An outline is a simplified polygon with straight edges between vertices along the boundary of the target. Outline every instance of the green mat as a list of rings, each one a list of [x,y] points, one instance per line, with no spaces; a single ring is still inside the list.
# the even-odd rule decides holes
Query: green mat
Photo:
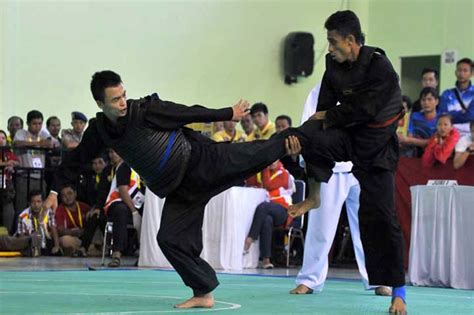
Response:
[[[356,281],[328,280],[322,293],[302,296],[289,295],[288,291],[294,287],[294,278],[220,274],[219,277],[221,284],[215,292],[216,305],[213,309],[178,310],[173,308],[174,304],[191,296],[191,290],[184,286],[175,272],[150,270],[116,270],[112,271],[52,271],[30,272],[0,272],[0,314],[143,314],[180,313],[185,314],[209,312],[213,314],[376,314],[386,314],[390,301],[390,297],[377,297],[370,291],[364,291],[361,283]],[[409,314],[474,314],[474,291],[431,288],[407,287]]]

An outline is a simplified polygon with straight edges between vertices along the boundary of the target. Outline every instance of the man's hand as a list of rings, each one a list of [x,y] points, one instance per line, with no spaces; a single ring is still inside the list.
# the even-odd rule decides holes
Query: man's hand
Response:
[[[232,121],[239,122],[243,117],[249,113],[249,109],[250,110],[248,101],[244,100],[239,100],[239,102],[235,104],[232,108],[233,110],[233,114]]]
[[[299,140],[296,136],[290,136],[285,139],[285,142],[286,154],[293,157],[297,156],[300,154],[302,149]]]
[[[58,203],[57,194],[52,192],[50,192],[50,193],[46,199],[43,204],[43,208],[48,209],[52,209],[54,213],[55,212],[57,207],[58,207]]]

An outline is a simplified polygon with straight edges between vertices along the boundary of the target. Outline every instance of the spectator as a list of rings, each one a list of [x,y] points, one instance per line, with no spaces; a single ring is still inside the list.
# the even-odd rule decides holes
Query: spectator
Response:
[[[473,63],[471,59],[467,58],[463,58],[457,62],[455,74],[457,79],[454,88],[445,90],[442,95],[440,100],[439,113],[447,113],[453,117],[454,127],[459,131],[462,136],[469,135],[469,122],[474,120],[474,87],[470,81],[473,71]]]
[[[21,212],[18,219],[18,227],[16,232],[17,236],[38,236],[42,239],[41,248],[34,251],[33,256],[38,256],[40,250],[43,255],[53,254],[54,255],[60,254],[59,238],[58,237],[54,215],[52,209],[45,209],[42,207],[43,201],[42,192],[38,190],[33,190],[29,192],[29,204],[30,206]]]
[[[251,108],[250,113],[252,117],[253,121],[256,126],[255,133],[255,139],[260,140],[264,140],[268,139],[276,132],[275,125],[269,120],[268,115],[268,110],[267,106],[263,103],[255,103]]]
[[[404,110],[405,113],[403,117],[398,121],[397,134],[398,135],[405,137],[408,135],[408,127],[410,119],[411,114],[412,104],[411,99],[407,96],[403,95],[402,98],[402,102]],[[411,157],[415,156],[415,151],[413,147],[400,145],[400,156]]]
[[[246,135],[246,141],[251,141],[255,140],[255,132],[253,120],[251,115],[249,114],[247,115],[246,115],[241,119],[240,123],[243,130]]]
[[[78,189],[78,199],[84,201],[90,205],[94,205],[98,204],[98,193],[99,185],[101,180],[107,180],[106,176],[105,179],[101,176],[108,164],[108,159],[105,152],[101,152],[101,153],[94,157],[91,164],[91,168],[87,168],[80,176],[79,184]],[[107,185],[107,194],[110,187],[110,181]]]
[[[422,150],[427,144],[430,138],[436,131],[437,115],[436,108],[439,102],[439,96],[435,89],[430,87],[426,87],[421,91],[420,96],[423,112],[412,112],[408,129],[408,136],[405,136],[398,134],[399,141],[401,146],[411,146],[418,149],[414,152],[414,156],[418,157],[422,155]]]
[[[2,225],[12,234],[15,212],[13,203],[15,199],[15,190],[12,181],[12,174],[14,171],[14,167],[18,165],[18,159],[8,147],[6,147],[7,143],[7,135],[5,131],[0,130],[0,136],[1,158],[0,164],[1,170],[0,179],[1,183],[0,192],[0,197],[2,216]]]
[[[218,132],[224,130],[224,125],[222,121],[216,121],[218,122],[213,122],[213,134]]]
[[[265,269],[270,269],[274,267],[270,260],[271,254],[273,227],[276,226],[289,225],[292,219],[287,212],[288,206],[292,204],[292,193],[295,191],[293,179],[287,170],[286,171],[280,161],[276,161],[261,172],[261,176],[253,176],[247,180],[247,185],[250,186],[265,188],[270,196],[270,202],[261,203],[256,209],[251,227],[247,238],[244,245],[244,252],[248,252],[251,246],[254,241],[260,239],[260,256],[262,259],[262,267]]]
[[[56,116],[52,116],[48,118],[46,122],[47,129],[49,132],[52,138],[56,139],[59,142],[57,143],[61,143],[61,139],[59,135],[60,133],[61,128],[61,124],[60,119]]]
[[[434,69],[428,68],[424,68],[422,71],[421,82],[422,88],[428,87],[432,87],[438,91],[439,77],[438,71]],[[421,104],[420,99],[417,99],[413,105],[413,107],[412,111],[415,112],[419,112],[421,109]]]
[[[212,135],[212,139],[217,142],[245,142],[246,140],[246,136],[243,132],[236,130],[235,125],[236,127],[236,122],[230,121],[224,121],[223,124],[224,125],[224,129],[215,133]]]
[[[470,134],[462,137],[460,139],[456,145],[455,150],[455,154],[453,164],[454,169],[460,169],[466,162],[469,156],[474,154],[474,121],[470,121]]]
[[[293,157],[288,155],[280,159],[280,160],[286,170],[296,179],[302,180],[306,182],[307,178],[303,168],[300,165],[298,156]],[[292,125],[292,121],[290,117],[285,115],[280,115],[275,119],[276,132],[279,133],[291,127]]]
[[[18,170],[16,173],[16,180],[15,184],[16,194],[16,210],[24,209],[27,204],[28,189],[30,190],[45,189],[45,183],[41,172],[45,167],[45,150],[39,150],[31,149],[31,147],[46,148],[52,148],[58,145],[57,140],[51,138],[48,132],[42,129],[43,121],[43,114],[35,109],[27,113],[27,130],[20,129],[15,133],[14,142],[14,146],[20,161],[19,166],[23,168],[30,168],[30,170]]]
[[[425,149],[425,151],[422,157],[422,166],[427,167],[433,166],[437,162],[445,164],[447,160],[452,154],[456,144],[460,137],[459,132],[453,127],[452,120],[451,116],[444,114],[439,116],[437,124],[437,131],[430,139]]]
[[[74,256],[86,256],[97,226],[96,222],[91,222],[91,220],[98,220],[98,217],[90,215],[90,206],[84,202],[77,201],[77,193],[75,188],[71,185],[66,185],[61,190],[61,199],[62,203],[58,206],[55,216],[61,248],[66,252],[70,252]]]
[[[77,147],[81,141],[87,122],[87,118],[83,113],[75,111],[71,113],[72,119],[71,123],[72,129],[63,130],[62,135],[62,144],[65,149],[71,150]]]
[[[23,119],[17,116],[11,116],[8,120],[8,127],[7,127],[10,134],[9,134],[7,138],[7,142],[8,146],[12,146],[14,137],[17,130],[23,129],[24,124]]]
[[[115,151],[111,150],[109,154],[111,162],[115,167],[116,170],[104,208],[107,220],[113,223],[113,230],[112,261],[107,265],[110,267],[119,267],[121,263],[120,260],[122,255],[127,248],[128,238],[127,224],[132,224],[139,233],[141,224],[141,213],[143,208],[144,196],[144,185],[141,183],[139,175],[129,167]]]

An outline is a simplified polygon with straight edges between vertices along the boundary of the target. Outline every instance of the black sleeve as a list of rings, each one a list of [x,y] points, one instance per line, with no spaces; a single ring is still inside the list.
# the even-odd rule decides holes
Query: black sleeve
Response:
[[[233,113],[232,107],[220,109],[210,109],[199,105],[187,106],[168,101],[159,100],[157,95],[153,95],[149,98],[151,99],[147,107],[145,118],[146,123],[151,127],[156,127],[162,129],[178,129],[189,123],[200,122],[227,121],[232,119]]]
[[[376,55],[373,58],[365,80],[356,93],[352,96],[348,102],[342,102],[340,106],[332,107],[326,114],[326,119],[329,125],[340,127],[365,123],[371,121],[387,105],[394,90],[398,85],[398,76],[388,60],[385,56]]]
[[[55,172],[53,183],[51,189],[52,191],[59,192],[62,187],[66,184],[76,184],[79,173],[81,172],[84,166],[89,164],[92,159],[96,156],[96,154],[103,150],[105,146],[98,133],[95,119],[91,119],[88,127],[85,132],[81,142],[76,148],[67,154],[66,154],[58,168]]]
[[[118,168],[116,172],[117,183],[117,187],[120,186],[124,186],[122,185],[128,186],[130,183],[131,170],[129,166],[126,163],[122,162]]]
[[[332,85],[329,80],[329,77],[326,70],[325,72],[322,81],[319,95],[318,100],[318,102],[317,111],[326,111],[336,106],[337,102],[337,99],[335,91],[333,89]]]

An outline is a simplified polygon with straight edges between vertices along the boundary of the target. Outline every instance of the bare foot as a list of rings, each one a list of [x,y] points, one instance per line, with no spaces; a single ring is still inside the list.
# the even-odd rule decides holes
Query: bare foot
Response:
[[[380,296],[392,296],[392,291],[390,287],[384,286],[379,286],[381,287],[377,287],[374,291],[374,294]]]
[[[406,305],[401,298],[397,297],[396,297],[392,299],[392,303],[389,309],[389,312],[390,314],[405,315],[407,314]]]
[[[173,307],[177,308],[181,308],[185,309],[192,308],[212,308],[214,305],[214,301],[213,297],[210,293],[202,296],[197,297],[195,296],[189,299],[182,303],[178,304],[177,304]]]
[[[300,284],[294,289],[289,292],[291,294],[312,294],[313,292],[314,291],[310,288],[302,284]]]
[[[314,196],[316,197],[309,197],[303,201],[299,203],[292,205],[291,204],[288,208],[288,214],[293,217],[297,217],[302,215],[308,212],[309,210],[317,208],[320,206],[320,201],[319,197]]]

